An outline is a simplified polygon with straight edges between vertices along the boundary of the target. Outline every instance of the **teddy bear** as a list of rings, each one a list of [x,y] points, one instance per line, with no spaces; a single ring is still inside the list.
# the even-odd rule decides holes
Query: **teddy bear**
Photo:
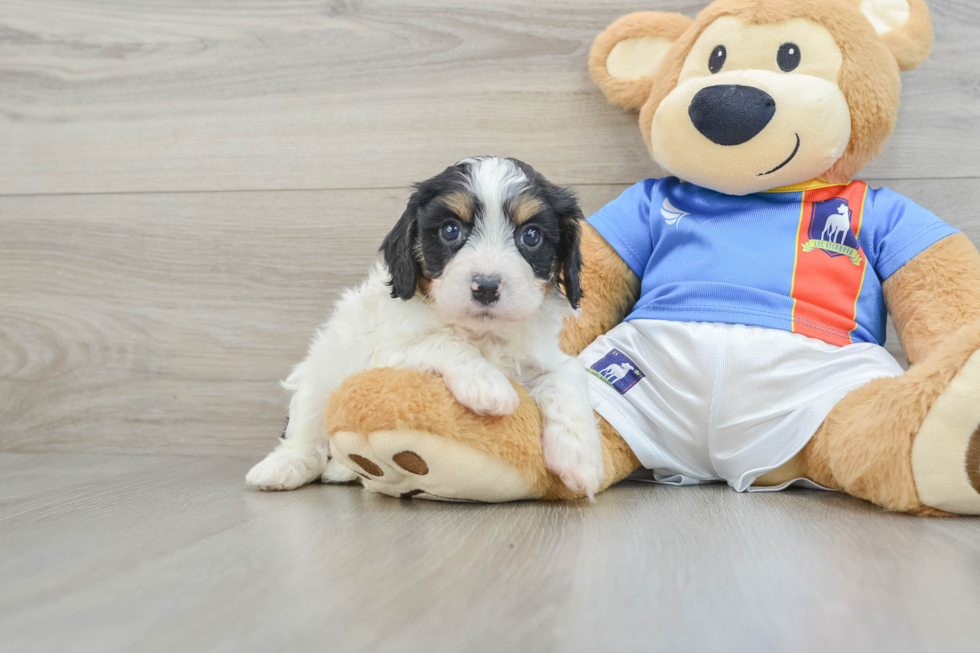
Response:
[[[629,476],[673,486],[724,481],[736,491],[778,490],[795,484],[844,492],[890,510],[919,515],[980,514],[980,257],[968,238],[925,209],[887,188],[873,189],[854,176],[879,154],[896,121],[901,72],[927,60],[934,35],[924,0],[716,0],[696,17],[645,11],[620,17],[596,38],[590,53],[590,74],[610,103],[639,112],[639,127],[651,157],[670,176],[640,181],[590,218],[582,233],[581,309],[565,323],[560,344],[590,371],[590,390],[603,445],[605,489]],[[520,387],[521,405],[511,416],[478,416],[456,403],[440,378],[411,370],[373,369],[348,378],[330,397],[325,420],[333,457],[359,474],[364,487],[392,496],[479,502],[580,498],[543,465],[538,408]],[[891,314],[911,368],[905,371],[883,349],[886,310]]]

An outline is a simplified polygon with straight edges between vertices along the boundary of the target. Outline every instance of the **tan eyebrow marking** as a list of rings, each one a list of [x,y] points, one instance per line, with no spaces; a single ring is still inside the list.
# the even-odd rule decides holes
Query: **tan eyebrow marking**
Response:
[[[473,218],[472,204],[469,195],[460,191],[454,191],[443,198],[443,203],[459,217],[459,218],[468,223],[472,222]]]
[[[513,218],[515,223],[519,225],[530,219],[544,208],[544,204],[537,198],[525,194],[520,196],[514,201],[513,208]]]

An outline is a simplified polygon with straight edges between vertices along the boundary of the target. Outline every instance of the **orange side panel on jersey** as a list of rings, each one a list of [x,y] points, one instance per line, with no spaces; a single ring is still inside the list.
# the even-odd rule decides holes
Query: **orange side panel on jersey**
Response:
[[[856,326],[856,303],[862,287],[867,260],[864,251],[859,249],[860,261],[857,265],[846,255],[831,256],[819,247],[806,252],[803,245],[811,240],[809,230],[815,204],[834,198],[843,198],[847,200],[851,213],[850,227],[855,237],[859,234],[867,189],[867,185],[862,182],[855,182],[847,186],[835,186],[803,192],[801,217],[797,237],[796,263],[791,294],[794,300],[793,319],[793,332],[837,345],[851,344],[851,333]]]

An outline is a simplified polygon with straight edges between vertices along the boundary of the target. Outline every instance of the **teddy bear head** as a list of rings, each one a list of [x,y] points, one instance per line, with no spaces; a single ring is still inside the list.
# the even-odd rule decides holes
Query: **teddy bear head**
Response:
[[[900,90],[899,71],[913,69],[928,58],[933,40],[931,17],[923,0],[715,0],[693,20],[681,14],[640,11],[618,19],[597,37],[590,54],[590,72],[610,102],[628,109],[640,109],[639,125],[652,157],[664,170],[684,180],[726,194],[743,195],[815,180],[831,183],[847,183],[879,153],[895,126]]]

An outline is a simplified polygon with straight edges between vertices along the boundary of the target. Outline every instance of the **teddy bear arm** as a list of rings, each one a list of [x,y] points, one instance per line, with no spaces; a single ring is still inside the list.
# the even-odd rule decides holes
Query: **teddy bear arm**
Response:
[[[960,233],[948,237],[936,243],[915,257],[885,281],[883,288],[886,305],[893,318],[900,339],[910,364],[918,363],[953,333],[965,325],[980,319],[980,255],[967,237]]]
[[[557,475],[545,468],[541,439],[541,419],[537,405],[524,388],[514,386],[522,400],[514,414],[497,417],[476,415],[454,400],[441,378],[414,370],[375,367],[347,378],[331,395],[326,412],[326,430],[331,440],[331,454],[342,464],[360,476],[366,488],[393,496],[495,502],[528,499],[572,499],[584,496],[584,491],[568,489]],[[641,464],[612,426],[599,418],[605,475],[599,490],[620,481]]]
[[[570,355],[576,355],[599,336],[604,334],[622,321],[632,308],[639,296],[640,280],[625,262],[591,225],[584,223],[581,244],[583,264],[580,279],[583,294],[578,315],[566,319],[561,336],[561,349]]]

